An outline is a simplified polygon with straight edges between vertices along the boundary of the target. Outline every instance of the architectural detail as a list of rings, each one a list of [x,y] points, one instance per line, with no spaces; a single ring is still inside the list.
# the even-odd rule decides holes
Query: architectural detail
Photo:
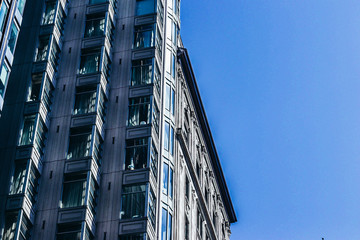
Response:
[[[0,93],[6,92],[4,105],[0,122],[0,179],[3,183],[0,189],[0,240],[86,240],[101,239],[140,240],[203,239],[223,240],[230,238],[230,223],[236,222],[236,217],[200,96],[189,57],[180,37],[180,0],[26,0],[11,1],[3,0],[0,6],[0,28],[2,19],[7,19],[6,30],[0,29],[2,35],[13,29],[17,35],[10,33],[7,44],[11,46],[1,56],[1,63],[9,67],[5,82],[1,71]],[[9,8],[9,17],[2,17],[4,6]],[[17,33],[23,20],[18,40]],[[6,41],[2,41],[2,50]]]

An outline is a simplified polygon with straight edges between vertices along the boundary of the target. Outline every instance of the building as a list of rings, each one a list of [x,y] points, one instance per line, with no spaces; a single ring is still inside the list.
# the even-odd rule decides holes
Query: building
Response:
[[[54,0],[27,0],[20,32],[0,123],[0,179],[3,184],[0,188],[0,219],[1,239],[63,240],[96,239],[106,240],[173,239],[230,239],[230,224],[236,221],[236,217],[201,100],[187,50],[183,46],[179,33],[180,27],[180,2],[176,0]]]
[[[0,115],[1,117],[1,112],[4,101],[5,94],[9,76],[11,71],[14,56],[13,55],[16,48],[16,44],[22,22],[22,17],[26,0],[2,0],[0,3],[0,67]]]

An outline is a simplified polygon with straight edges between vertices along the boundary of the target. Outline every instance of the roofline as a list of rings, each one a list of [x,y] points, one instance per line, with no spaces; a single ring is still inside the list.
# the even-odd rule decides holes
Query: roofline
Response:
[[[214,167],[214,172],[220,188],[220,192],[223,199],[226,211],[229,217],[230,223],[233,223],[237,221],[236,215],[233,206],[227,185],[224,176],[220,162],[215,145],[210,128],[206,115],[204,107],[202,102],[193,69],[190,60],[187,49],[185,48],[179,48],[177,53],[178,59],[179,59],[192,97],[194,102],[195,107],[201,127],[202,132],[211,157],[211,161]]]

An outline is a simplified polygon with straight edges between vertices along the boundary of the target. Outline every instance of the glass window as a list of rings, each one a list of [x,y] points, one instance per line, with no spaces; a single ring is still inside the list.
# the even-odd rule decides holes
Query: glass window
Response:
[[[103,36],[104,35],[105,23],[105,16],[89,16],[86,21],[85,32],[85,37]]]
[[[155,101],[153,103],[153,125],[156,131],[157,134],[159,131],[159,122],[160,114],[159,110]]]
[[[61,208],[67,208],[74,207],[83,206],[85,202],[86,188],[86,178],[87,178],[86,174],[81,174],[83,175],[65,175],[64,180],[62,197],[61,204]]]
[[[145,233],[140,233],[142,234],[138,234],[124,235],[120,236],[120,240],[144,240],[146,235]]]
[[[157,10],[161,25],[162,23],[163,25],[164,12],[164,8],[162,3],[161,0],[159,0],[158,3]]]
[[[35,146],[38,151],[42,156],[43,153],[43,149],[45,146],[45,138],[46,132],[45,125],[41,119],[40,119],[38,123],[37,130],[35,136]]]
[[[95,112],[96,102],[96,98],[97,94],[96,93],[96,89],[93,87],[89,87],[87,88],[79,88],[77,89],[77,93],[75,99],[74,111],[74,115],[91,113]]]
[[[169,151],[169,147],[170,131],[170,125],[169,123],[165,121],[164,128],[164,149],[167,151]]]
[[[53,86],[51,84],[49,79],[47,75],[46,74],[44,81],[43,88],[42,101],[48,110],[49,112],[50,110],[51,102],[51,98],[52,96],[51,91],[53,90]]]
[[[170,111],[170,107],[171,103],[170,101],[171,97],[171,88],[169,84],[166,84],[165,87],[165,109],[169,111]]]
[[[158,29],[157,28],[156,35],[156,48],[158,52],[160,58],[162,58],[162,38],[160,33]]]
[[[129,114],[128,125],[131,126],[135,126],[149,124],[150,122],[150,97],[139,97],[135,98],[130,98],[129,101]]]
[[[154,59],[150,58],[148,59],[144,59],[132,61],[132,69],[131,86],[135,86],[142,85],[150,84],[152,81],[152,68],[153,60]]]
[[[173,116],[175,113],[175,91],[176,90],[172,89],[171,94],[171,112]]]
[[[170,130],[170,140],[169,138],[170,142],[169,144],[170,148],[170,154],[173,155],[174,151],[174,129],[171,125]]]
[[[176,64],[176,58],[174,54],[172,52],[172,63],[171,74],[173,78],[175,78],[176,66],[175,68]]]
[[[155,144],[152,144],[151,153],[151,170],[156,180],[157,176],[157,172],[158,160],[158,153],[154,145]]]
[[[169,170],[169,197],[172,198],[173,198],[173,169],[171,168],[169,168],[170,172]]]
[[[40,61],[44,61],[47,60],[47,56],[49,45],[49,36],[47,36],[39,39],[38,48],[37,46],[35,57],[36,55],[35,60],[36,62]]]
[[[20,134],[20,141],[19,145],[21,146],[23,145],[27,145],[32,143],[35,127],[35,115],[30,115],[32,116],[25,116],[24,120],[23,127]]]
[[[96,4],[108,2],[108,0],[90,0],[90,4]]]
[[[18,214],[16,213],[10,213],[12,214],[7,214],[5,220],[5,226],[3,234],[3,240],[13,240],[15,236],[16,227],[17,223]]]
[[[160,94],[160,90],[161,78],[161,74],[157,63],[155,63],[154,81],[154,84],[158,93]]]
[[[155,34],[154,29],[154,25],[152,24],[148,25],[135,26],[134,39],[134,43],[133,48],[136,49],[151,47],[155,46],[154,45],[154,38]]]
[[[189,198],[190,192],[190,183],[188,178],[186,174],[185,179],[185,198],[186,196],[187,200],[190,200],[190,196]]]
[[[148,14],[154,13],[155,11],[155,4],[156,0],[137,0],[136,3],[136,13],[135,11],[136,16]]]
[[[82,54],[81,59],[79,73],[82,74],[96,73],[97,72],[100,70],[100,56],[101,54],[99,50],[97,51],[89,51]]]
[[[203,219],[202,215],[200,211],[200,209],[198,209],[197,212],[197,229],[198,233],[201,237],[202,239],[203,231]]]
[[[54,23],[56,2],[47,2],[46,5],[45,10],[43,14],[42,21],[42,25],[52,24]]]
[[[14,20],[11,26],[10,35],[9,33],[8,47],[11,52],[14,53],[16,43],[19,31],[15,23],[15,22]]]
[[[168,189],[169,177],[169,168],[168,164],[164,163],[163,166],[163,185],[162,192],[166,195],[168,195],[169,187]]]
[[[146,189],[146,185],[130,185],[128,186],[123,186],[122,201],[122,208],[121,213],[120,215],[121,219],[132,219],[142,217],[145,215],[145,205]]]
[[[72,224],[62,224],[58,225],[58,231],[57,235],[56,240],[80,240],[81,236],[81,227],[82,229],[81,223],[74,223]]]
[[[155,228],[156,221],[156,200],[155,195],[152,190],[153,189],[150,189],[149,198],[149,211],[148,215],[151,223],[155,231],[156,227]]]
[[[189,221],[187,217],[185,217],[185,240],[190,240],[189,235],[190,237],[189,232]]]
[[[42,74],[32,75],[32,80],[29,88],[28,93],[27,101],[35,101],[39,100],[41,85],[42,78]]]
[[[9,73],[9,69],[5,63],[3,63],[0,74],[0,96],[3,96],[5,91],[5,89],[7,82]]]
[[[125,170],[129,170],[142,169],[147,167],[147,159],[148,143],[148,139],[146,138],[135,138],[137,139],[132,139],[126,140],[126,153],[125,166]]]
[[[172,240],[172,216],[166,209],[162,208],[162,218],[161,235],[161,240]]]
[[[30,239],[30,232],[32,225],[30,221],[24,214],[21,219],[20,231],[20,235],[19,239],[24,240]]]
[[[98,186],[96,182],[92,176],[91,175],[90,180],[89,195],[88,200],[88,204],[90,209],[95,216],[95,212],[96,214],[95,210],[97,205],[96,198],[97,200],[98,190]]]
[[[67,155],[67,159],[74,159],[79,158],[86,157],[90,156],[91,144],[91,135],[92,137],[91,129],[85,129],[87,130],[74,131],[74,132],[70,137],[68,154]]]
[[[172,34],[171,36],[172,42],[176,47],[177,43],[177,26],[175,22],[173,20],[172,23]]]
[[[2,5],[1,3],[0,14],[0,32],[3,32],[5,25],[6,20],[8,11],[8,7],[7,4],[3,1]]]
[[[11,179],[11,183],[9,195],[19,194],[23,193],[24,189],[24,183],[26,172],[26,162],[16,162],[15,164],[15,168],[14,173]]]
[[[27,180],[28,182],[26,193],[27,196],[33,204],[34,204],[36,200],[36,196],[38,191],[38,183],[40,175],[35,168],[34,165],[31,165],[30,172]]]
[[[25,7],[26,0],[18,0],[17,5],[17,7],[19,11],[21,14],[22,16],[24,9],[24,5]]]
[[[60,49],[59,47],[55,41],[54,40],[51,46],[50,54],[49,58],[50,62],[51,63],[53,68],[54,68],[55,71],[57,67],[57,63],[59,56]]]

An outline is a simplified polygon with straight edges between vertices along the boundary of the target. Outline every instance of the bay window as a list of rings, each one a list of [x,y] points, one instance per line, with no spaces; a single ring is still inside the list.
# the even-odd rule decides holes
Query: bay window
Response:
[[[74,159],[79,158],[86,157],[90,156],[91,150],[92,131],[91,127],[86,129],[72,130],[69,142],[69,147],[67,157],[67,159]]]
[[[44,36],[46,37],[41,37],[39,40],[38,46],[36,50],[35,59],[36,62],[40,61],[44,61],[47,60],[47,56],[49,47],[49,36]]]
[[[155,195],[152,189],[150,187],[149,197],[149,201],[148,215],[151,223],[154,229],[155,230],[156,230],[155,225],[156,227],[156,200]]]
[[[158,160],[158,153],[155,146],[153,145],[155,144],[152,144],[151,153],[150,152],[151,156],[151,157],[150,161],[151,159],[150,167],[151,165],[151,170],[156,180],[157,176],[157,172]]]
[[[11,179],[11,183],[9,195],[20,194],[24,192],[25,177],[26,173],[27,166],[26,162],[16,162],[15,164],[15,168],[14,173]]]
[[[128,125],[131,126],[136,126],[148,124],[150,123],[150,97],[139,97],[135,98],[130,98],[129,101],[129,114]]]
[[[86,21],[85,30],[85,37],[103,36],[104,35],[105,23],[105,16],[100,16],[97,15],[93,16],[88,16]]]
[[[135,26],[134,40],[133,47],[135,49],[146,48],[150,47],[154,47],[155,43],[155,28],[154,30],[155,25],[154,24],[151,24],[147,25]]]
[[[27,180],[27,184],[26,195],[33,204],[35,203],[37,194],[38,192],[38,183],[40,176],[40,175],[33,164],[32,163],[29,169],[29,172]]]
[[[89,50],[83,52],[81,58],[79,73],[82,74],[96,73],[97,72],[100,70],[100,65],[101,51],[99,50]]]
[[[149,84],[152,82],[153,58],[149,58],[147,59],[136,60],[132,61],[132,69],[131,86],[144,85]]]
[[[24,5],[25,7],[26,0],[18,0],[17,4],[17,8],[21,14],[22,16],[24,9]]]
[[[53,2],[46,2],[45,10],[43,14],[42,21],[42,25],[52,24],[54,23],[56,8],[56,3],[55,1]]]
[[[15,212],[13,213],[6,214],[5,221],[5,226],[3,234],[3,240],[13,240],[15,236],[16,232],[17,223],[18,217],[19,214]]]
[[[125,170],[131,170],[142,169],[147,167],[148,155],[148,138],[134,138],[136,139],[132,139],[126,140],[126,151],[125,166]]]
[[[122,204],[120,218],[123,219],[131,219],[143,217],[145,216],[145,209],[146,201],[145,203],[146,195],[146,186],[145,184],[142,184],[138,185],[133,185],[123,186],[122,199]]]
[[[65,175],[64,178],[63,190],[61,204],[60,208],[66,208],[83,206],[85,204],[86,186],[87,175],[86,174],[83,174],[79,175]]]
[[[96,102],[97,97],[96,86],[93,87],[83,88],[81,88],[77,89],[76,97],[75,98],[74,115],[91,113],[95,112]]]
[[[23,126],[20,135],[20,141],[19,146],[31,144],[33,139],[35,128],[35,121],[36,117],[35,115],[31,115],[29,116],[25,116]]]
[[[135,15],[138,16],[143,15],[150,14],[155,12],[155,8],[156,0],[137,0],[136,2],[136,6]]]

